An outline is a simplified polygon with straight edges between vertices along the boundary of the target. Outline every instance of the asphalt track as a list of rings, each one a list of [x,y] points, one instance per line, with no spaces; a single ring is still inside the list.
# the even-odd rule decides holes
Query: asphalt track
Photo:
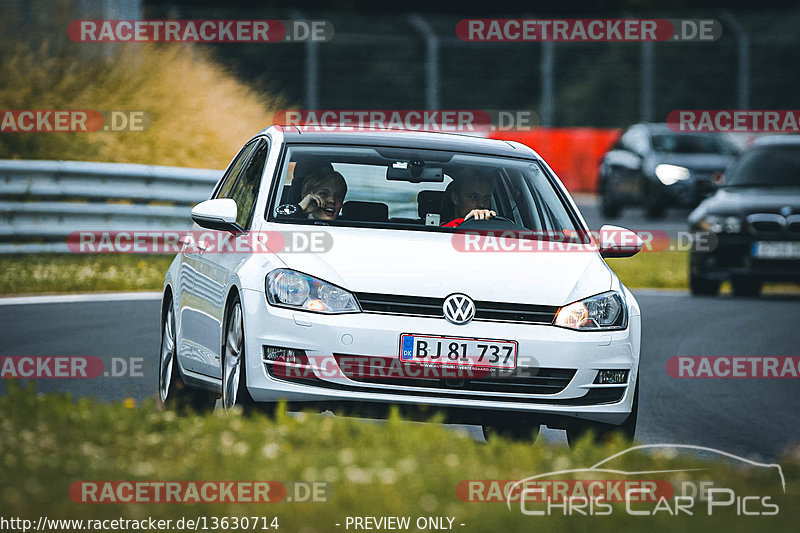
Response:
[[[800,355],[800,330],[797,326],[798,296],[767,296],[759,299],[697,298],[682,292],[654,291],[636,291],[643,315],[643,345],[640,382],[641,388],[637,439],[645,443],[678,443],[706,446],[753,458],[776,459],[789,444],[800,442],[800,382],[796,379],[677,379],[669,376],[665,368],[668,358],[678,355],[776,356]],[[139,294],[132,300],[109,296],[106,301],[94,301],[98,296],[87,295],[70,302],[56,302],[51,299],[0,300],[0,355],[77,355],[96,356],[104,360],[104,368],[110,368],[111,358],[138,359],[141,365],[141,376],[101,377],[93,379],[38,379],[38,391],[70,391],[75,397],[94,396],[104,401],[134,398],[138,404],[155,393],[159,335],[157,294]],[[543,430],[540,441],[565,442],[564,431]],[[480,440],[480,429],[469,425],[468,431]],[[0,393],[5,394],[7,384],[0,380]]]

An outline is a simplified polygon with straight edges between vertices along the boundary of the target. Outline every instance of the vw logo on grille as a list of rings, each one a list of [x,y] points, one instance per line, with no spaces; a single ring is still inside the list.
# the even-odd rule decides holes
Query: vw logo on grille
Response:
[[[459,325],[468,323],[474,318],[475,312],[475,306],[473,301],[467,296],[463,294],[453,294],[444,299],[443,309],[445,318],[451,323]]]

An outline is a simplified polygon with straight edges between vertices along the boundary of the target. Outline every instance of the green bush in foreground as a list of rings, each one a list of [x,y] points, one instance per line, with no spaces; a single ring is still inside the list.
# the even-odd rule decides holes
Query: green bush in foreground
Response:
[[[509,510],[504,503],[467,503],[455,495],[459,481],[482,479],[515,480],[540,473],[591,466],[625,447],[621,441],[598,447],[586,441],[571,452],[564,446],[511,442],[498,438],[482,443],[439,424],[410,423],[393,416],[383,424],[348,418],[312,415],[287,416],[281,409],[273,420],[262,415],[244,416],[236,412],[181,416],[156,410],[151,402],[136,408],[53,394],[39,395],[10,383],[8,396],[0,399],[0,463],[2,516],[36,520],[41,514],[51,518],[153,518],[260,516],[277,517],[282,531],[317,532],[344,531],[346,516],[411,516],[454,516],[454,529],[461,531],[593,531],[749,531],[757,527],[767,531],[796,531],[798,514],[800,450],[780,458],[787,484],[784,495],[774,469],[722,465],[709,459],[633,452],[615,459],[612,468],[629,471],[698,468],[683,474],[648,474],[644,479],[712,480],[716,486],[733,488],[738,496],[769,495],[780,510],[777,516],[738,517],[735,506],[718,509],[710,518],[701,503],[693,516],[672,517],[665,513],[654,517],[626,516],[624,504],[614,504],[611,516],[525,516],[516,504]],[[329,482],[330,501],[313,503],[223,504],[75,504],[68,496],[69,484],[83,480],[223,480]],[[651,504],[636,503],[635,509],[652,509]],[[570,479],[566,473],[554,479]]]

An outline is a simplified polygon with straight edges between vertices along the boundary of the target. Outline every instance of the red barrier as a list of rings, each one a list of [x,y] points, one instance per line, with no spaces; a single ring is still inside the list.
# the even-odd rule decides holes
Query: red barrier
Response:
[[[602,157],[620,135],[621,129],[579,128],[538,128],[533,130],[517,131],[497,131],[490,134],[490,138],[518,141],[530,147],[542,156],[555,171],[568,189],[572,192],[596,192],[599,166]]]

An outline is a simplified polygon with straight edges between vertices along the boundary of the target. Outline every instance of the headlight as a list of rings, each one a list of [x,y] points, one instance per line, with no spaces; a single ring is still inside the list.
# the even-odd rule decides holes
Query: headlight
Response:
[[[581,300],[562,307],[556,314],[555,325],[578,330],[603,330],[624,329],[627,325],[627,308],[623,298],[618,292],[611,291]]]
[[[655,176],[665,185],[671,185],[679,181],[688,179],[690,176],[690,172],[688,168],[669,164],[660,164],[655,167]]]
[[[739,217],[729,216],[708,215],[700,221],[699,226],[702,231],[710,231],[714,233],[740,233],[742,228],[742,221]]]
[[[361,312],[354,296],[349,292],[339,287],[296,271],[285,269],[276,269],[268,274],[266,280],[266,293],[269,303],[276,306],[323,313],[344,313]]]

